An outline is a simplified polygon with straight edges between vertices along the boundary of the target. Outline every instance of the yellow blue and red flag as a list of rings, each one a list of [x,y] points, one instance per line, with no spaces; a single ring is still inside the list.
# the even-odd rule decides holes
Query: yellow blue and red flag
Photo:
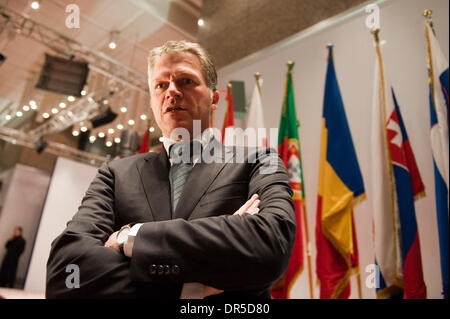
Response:
[[[353,272],[358,271],[359,261],[353,210],[354,205],[365,197],[364,184],[347,119],[335,72],[333,60],[333,46],[329,44],[328,67],[326,77],[322,125],[320,161],[316,227],[317,264],[316,265],[317,275],[320,281],[320,299],[327,299],[348,298],[350,294],[350,276]]]
[[[414,204],[415,200],[424,195],[425,191],[395,95],[383,68],[381,51],[377,41],[376,52],[374,98],[372,118],[373,122],[372,127],[372,200],[374,212],[374,218],[375,256],[379,271],[379,278],[377,288],[377,298],[398,298],[413,299],[426,298],[426,288],[423,275],[419,237]]]
[[[449,98],[448,94],[449,90],[449,66],[441,50],[438,42],[431,26],[431,21],[426,21],[425,32],[427,43],[428,59],[429,89],[431,140],[431,145],[433,156],[435,183],[435,195],[437,219],[439,238],[441,270],[443,290],[442,294],[445,299],[448,299],[449,293],[449,214],[448,208],[449,198],[449,143],[448,118],[449,114],[448,109]]]

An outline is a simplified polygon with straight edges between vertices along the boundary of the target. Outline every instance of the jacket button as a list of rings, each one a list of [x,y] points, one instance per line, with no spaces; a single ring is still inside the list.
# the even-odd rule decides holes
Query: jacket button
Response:
[[[164,275],[169,275],[171,271],[171,269],[169,265],[165,265],[164,268]]]
[[[162,265],[158,265],[157,268],[157,273],[158,275],[162,275],[164,272],[164,266]]]
[[[180,269],[178,265],[173,265],[172,268],[172,274],[176,275],[180,273]]]
[[[151,275],[155,275],[157,271],[157,266],[154,264],[153,263],[150,267],[150,273]]]

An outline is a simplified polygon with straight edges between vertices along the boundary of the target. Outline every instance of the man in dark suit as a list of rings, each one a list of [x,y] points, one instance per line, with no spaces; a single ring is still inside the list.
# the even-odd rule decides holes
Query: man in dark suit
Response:
[[[282,275],[289,261],[296,228],[295,217],[288,177],[283,163],[274,150],[225,147],[218,142],[209,126],[210,113],[217,108],[219,97],[215,67],[206,51],[198,44],[181,41],[170,41],[161,47],[152,50],[149,57],[149,83],[152,111],[164,138],[164,150],[159,153],[149,153],[129,157],[103,164],[86,193],[78,212],[68,224],[66,229],[53,242],[47,266],[47,279],[46,296],[50,298],[201,298],[209,296],[270,297],[268,288]],[[79,289],[66,286],[67,273],[66,268],[70,263],[79,267]]]
[[[24,250],[26,241],[22,236],[22,228],[18,225],[14,230],[12,237],[8,240],[5,246],[7,251],[4,257],[0,271],[0,286],[13,288],[16,277],[17,268],[19,259]]]

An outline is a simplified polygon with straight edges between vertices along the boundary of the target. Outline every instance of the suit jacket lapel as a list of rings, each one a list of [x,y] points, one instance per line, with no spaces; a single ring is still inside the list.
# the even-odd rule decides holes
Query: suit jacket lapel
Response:
[[[169,170],[170,163],[169,163],[166,151],[164,150],[158,154],[150,153],[141,161],[137,163],[137,168],[141,177],[141,181],[143,185],[148,203],[151,209],[152,216],[154,221],[162,221],[171,219],[171,202],[170,193]]]
[[[213,150],[221,149],[221,154],[213,154],[212,158],[218,161],[209,164],[202,162],[197,163],[193,168],[183,188],[183,190],[174,213],[174,218],[178,218],[189,219],[189,218],[198,202],[225,165],[227,160],[231,160],[232,156],[229,155],[233,152],[231,149],[223,146],[215,139],[210,143],[215,143]]]

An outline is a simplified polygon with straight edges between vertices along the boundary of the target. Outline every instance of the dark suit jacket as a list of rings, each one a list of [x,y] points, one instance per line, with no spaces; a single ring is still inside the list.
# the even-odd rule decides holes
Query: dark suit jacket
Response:
[[[296,224],[291,188],[283,162],[274,150],[263,149],[258,152],[246,152],[243,163],[236,163],[236,148],[226,148],[214,140],[205,149],[217,163],[197,163],[191,172],[172,218],[171,213],[170,186],[168,175],[170,166],[166,152],[141,154],[103,164],[88,189],[77,212],[61,235],[53,241],[47,265],[47,278],[46,297],[54,298],[179,298],[183,283],[198,282],[226,291],[225,296],[267,296],[267,290],[283,273],[288,264],[295,236]],[[131,259],[103,245],[111,234],[125,224],[143,222],[135,240]],[[258,194],[261,200],[259,214],[232,215],[254,194]],[[68,275],[64,268],[69,264],[77,264],[80,269],[80,288],[67,288],[65,282]],[[275,168],[271,174],[262,174],[270,165]]]

